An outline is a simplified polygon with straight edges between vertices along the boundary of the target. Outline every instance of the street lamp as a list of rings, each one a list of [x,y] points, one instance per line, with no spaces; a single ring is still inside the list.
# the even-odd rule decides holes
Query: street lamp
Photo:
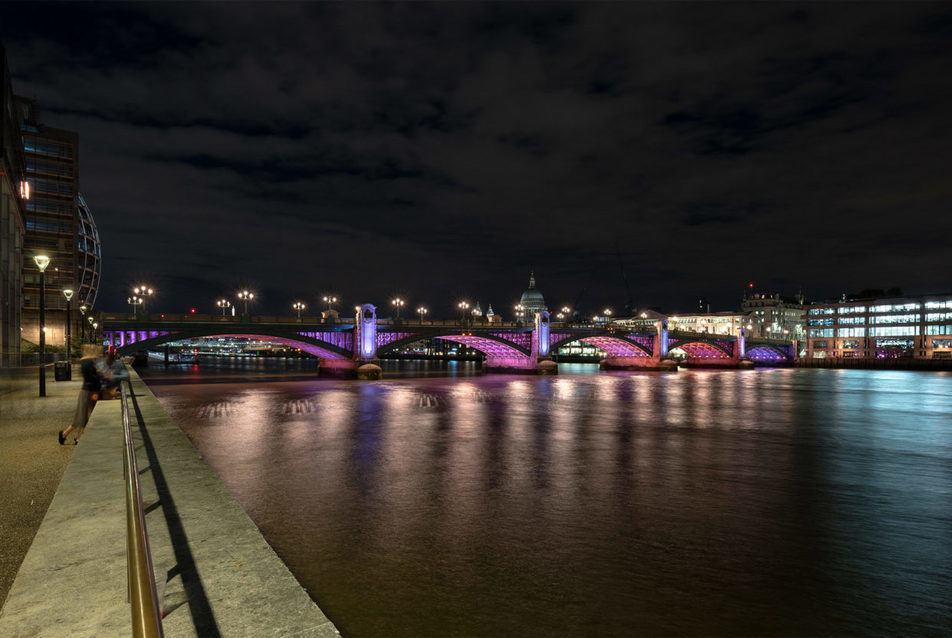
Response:
[[[520,303],[514,306],[514,310],[519,321],[524,320],[525,307]]]
[[[86,318],[88,323],[90,326],[90,343],[94,343],[94,338],[93,327],[94,319],[92,315],[91,315]]]
[[[71,329],[70,312],[71,300],[74,294],[73,290],[69,288],[62,290],[64,296],[66,299],[66,331],[65,335],[66,345],[67,361],[70,361],[71,347]]]
[[[152,288],[145,285],[138,285],[133,288],[133,296],[129,298],[128,302],[133,305],[134,311],[134,316],[137,316],[137,307],[145,303],[145,298],[152,295],[154,291]]]
[[[395,298],[391,301],[391,305],[394,306],[395,312],[395,320],[399,321],[400,312],[401,308],[405,305],[405,301],[400,298]]]
[[[326,295],[321,298],[326,305],[328,311],[332,309],[332,306],[338,302],[338,298],[336,296]]]
[[[93,329],[93,337],[95,340],[98,330],[98,326],[99,326],[98,322],[93,321],[92,325]]]
[[[81,343],[85,343],[85,314],[88,309],[88,305],[87,307],[85,303],[80,306],[81,318],[80,324],[81,330]]]
[[[247,316],[248,314],[248,303],[254,299],[254,293],[247,290],[243,290],[237,293],[237,297],[244,302],[244,315]]]
[[[127,298],[127,302],[133,306],[134,312],[134,318],[137,318],[137,310],[138,306],[144,302],[144,298],[137,296],[132,296]]]
[[[44,361],[45,353],[45,270],[50,262],[50,258],[46,255],[35,255],[34,260],[40,274],[39,335],[40,358],[39,373],[39,396],[46,397],[46,383]]]
[[[299,301],[292,303],[292,308],[297,311],[297,316],[298,320],[301,320],[301,313],[306,307],[306,303]]]
[[[466,311],[469,309],[470,305],[467,301],[461,301],[457,304],[461,314],[461,323],[463,323],[465,319]]]
[[[216,306],[222,310],[222,317],[226,316],[226,310],[232,306],[229,300],[223,298],[216,301]]]
[[[428,313],[428,309],[423,306],[421,306],[417,308],[417,312],[420,316],[420,320],[421,324],[422,324],[424,320],[424,316]]]

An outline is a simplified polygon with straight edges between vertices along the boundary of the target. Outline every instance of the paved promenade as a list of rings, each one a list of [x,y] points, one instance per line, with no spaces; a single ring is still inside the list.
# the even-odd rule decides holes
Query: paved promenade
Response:
[[[69,423],[76,405],[80,382],[54,382],[51,368],[47,380],[47,398],[38,398],[38,374],[35,369],[19,370],[1,369],[0,374],[0,607],[5,600],[18,570],[40,525],[75,448],[71,446],[58,446],[56,433]]]
[[[145,428],[133,426],[148,529],[166,636],[331,637],[339,633],[305,592],[141,380],[133,374],[133,391]],[[69,464],[0,612],[0,637],[80,637],[130,635],[130,612],[126,597],[125,521],[120,401],[106,401],[98,404],[79,446],[64,449],[56,443],[56,414],[42,424],[31,426],[28,391],[22,404],[9,400],[3,394],[4,430],[8,405],[17,405],[19,428],[41,427],[45,430],[34,446]],[[54,401],[60,401],[68,415],[80,384],[74,382],[50,383],[50,396],[42,400],[42,411],[54,412]]]

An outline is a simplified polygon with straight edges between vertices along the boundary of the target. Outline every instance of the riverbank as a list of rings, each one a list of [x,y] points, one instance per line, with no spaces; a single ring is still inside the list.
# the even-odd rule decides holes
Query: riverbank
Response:
[[[145,426],[133,426],[150,544],[165,632],[170,636],[338,636],[336,628],[308,596],[147,387],[133,371],[131,379],[136,411]],[[130,609],[126,597],[125,515],[120,401],[99,402],[80,445],[73,448],[72,456],[0,611],[0,636],[77,636],[131,635]],[[55,440],[56,427],[52,427],[46,445],[61,452]]]
[[[952,371],[952,359],[930,359],[896,358],[873,359],[857,358],[801,358],[796,361],[795,368],[822,369],[890,370],[929,371]]]

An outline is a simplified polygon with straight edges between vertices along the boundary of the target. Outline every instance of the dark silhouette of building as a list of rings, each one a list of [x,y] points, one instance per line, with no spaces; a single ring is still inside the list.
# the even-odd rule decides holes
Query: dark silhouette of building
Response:
[[[23,274],[25,225],[22,195],[26,182],[26,173],[22,143],[20,118],[12,88],[11,78],[4,48],[0,43],[0,366],[18,365],[20,357],[20,334],[23,299]]]

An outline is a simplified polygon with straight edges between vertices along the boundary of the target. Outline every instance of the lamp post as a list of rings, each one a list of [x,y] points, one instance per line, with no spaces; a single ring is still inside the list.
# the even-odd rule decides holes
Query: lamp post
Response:
[[[428,309],[423,306],[421,306],[417,308],[417,312],[419,315],[421,324],[422,324],[424,320],[424,316],[428,313]]]
[[[85,314],[88,308],[85,303],[80,306],[81,318],[80,324],[81,330],[81,343],[85,343]]]
[[[144,300],[142,297],[136,296],[132,296],[127,298],[127,302],[133,307],[134,314],[134,318],[137,318],[137,310],[138,306],[142,304]]]
[[[398,297],[393,299],[391,303],[395,310],[395,321],[399,322],[400,311],[405,304],[404,300]]]
[[[570,307],[566,305],[561,308],[560,313],[562,317],[561,316],[562,319],[571,317],[571,313],[572,311]]]
[[[524,321],[525,305],[519,303],[514,306],[515,314],[516,312],[517,321]]]
[[[468,302],[464,301],[460,301],[457,306],[460,311],[461,325],[465,320],[466,311],[468,310],[470,306]]]
[[[98,322],[93,321],[92,325],[93,329],[93,339],[96,339],[96,334],[98,333],[98,329],[99,325]]]
[[[68,362],[71,357],[71,321],[70,312],[71,300],[74,294],[73,290],[69,288],[62,290],[64,296],[66,299],[66,328],[65,335],[67,359]]]
[[[301,318],[301,313],[306,307],[306,303],[299,301],[292,303],[292,308],[297,311],[297,318],[300,322]]]
[[[225,299],[219,299],[216,303],[217,307],[221,308],[223,317],[226,316],[226,312],[228,308],[232,305],[229,300]]]
[[[237,294],[238,299],[242,300],[244,303],[244,311],[243,315],[246,316],[248,315],[248,302],[254,299],[254,295],[251,291],[243,290]]]
[[[337,303],[338,299],[336,296],[326,295],[321,298],[326,305],[328,311],[331,310],[333,305]]]
[[[137,312],[138,306],[143,305],[147,296],[151,296],[154,292],[153,289],[145,285],[138,285],[133,288],[133,296],[128,299],[128,303],[133,304],[134,314],[134,318],[137,318]]]
[[[35,255],[34,260],[40,274],[39,334],[40,359],[39,370],[39,396],[46,397],[46,379],[44,361],[45,353],[45,270],[50,262],[50,258],[45,255]]]

